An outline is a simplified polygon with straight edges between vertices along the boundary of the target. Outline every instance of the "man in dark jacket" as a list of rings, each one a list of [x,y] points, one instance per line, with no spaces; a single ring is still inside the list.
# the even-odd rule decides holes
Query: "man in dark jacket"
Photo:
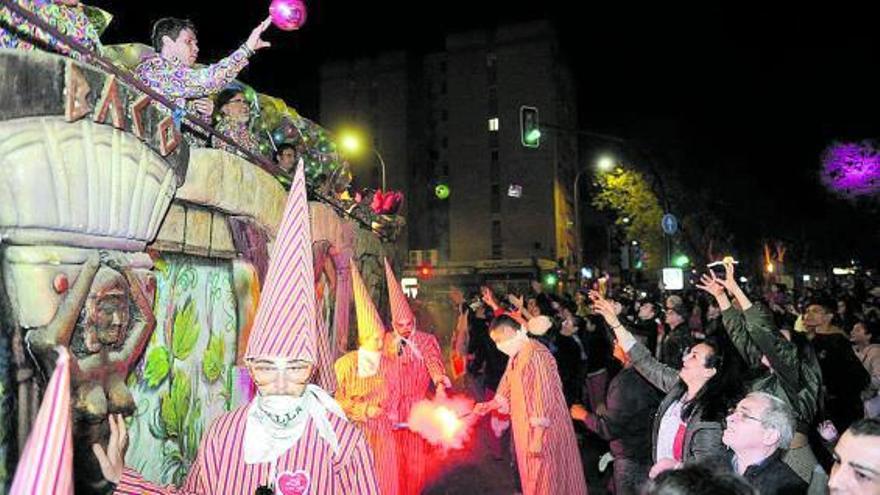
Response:
[[[776,329],[771,316],[762,306],[753,304],[736,282],[732,264],[727,264],[725,277],[717,278],[712,274],[702,276],[699,288],[713,295],[722,312],[723,326],[748,369],[751,380],[746,384],[749,391],[765,392],[784,401],[792,408],[796,421],[796,430],[790,446],[782,458],[805,482],[824,484],[824,473],[817,477],[817,460],[807,441],[807,435],[814,426],[822,378],[818,363],[807,345],[802,351],[796,343],[789,340],[783,333]],[[738,306],[733,305],[725,290],[731,293]]]
[[[616,345],[614,349],[614,355],[625,367],[610,381],[606,399],[606,410],[604,414],[590,414],[584,406],[578,404],[571,407],[572,418],[583,422],[588,429],[610,443],[610,449],[614,458],[613,467],[613,478],[616,495],[638,494],[641,485],[647,480],[652,463],[651,451],[647,447],[651,441],[653,417],[660,402],[658,391],[633,368],[627,355],[620,346]]]
[[[632,332],[640,342],[646,346],[654,356],[656,352],[658,334],[658,326],[662,326],[658,314],[656,304],[650,301],[643,301],[638,308],[637,318],[633,326]]]
[[[847,334],[831,324],[834,314],[832,303],[824,299],[818,299],[807,304],[803,317],[803,321],[818,359],[821,368],[825,398],[824,406],[827,419],[831,420],[838,431],[844,431],[856,420],[863,417],[863,406],[860,393],[870,382],[870,377],[859,361],[853,350]]]
[[[676,369],[680,369],[682,365],[682,358],[685,352],[695,344],[686,320],[687,311],[683,305],[667,308],[665,318],[665,322],[669,327],[658,343],[659,353],[659,361],[665,365],[669,366]]]
[[[744,478],[762,494],[795,495],[806,493],[808,486],[791,468],[782,461],[782,455],[792,440],[795,428],[795,418],[792,409],[785,401],[764,392],[752,392],[742,399],[728,416],[722,440],[731,450],[730,467]]]

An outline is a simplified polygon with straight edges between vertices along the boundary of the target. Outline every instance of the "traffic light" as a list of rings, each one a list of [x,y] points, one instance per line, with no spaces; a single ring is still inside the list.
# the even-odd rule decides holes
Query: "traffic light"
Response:
[[[450,196],[451,192],[450,187],[445,183],[440,183],[435,186],[434,192],[436,197],[441,200],[445,200]]]
[[[424,280],[428,280],[432,278],[434,274],[434,269],[432,265],[428,263],[424,263],[419,265],[417,269],[417,274],[419,279]]]
[[[684,268],[690,264],[690,260],[688,256],[684,254],[678,254],[673,260],[673,265],[680,268]]]
[[[534,107],[526,106],[521,106],[520,113],[521,141],[523,146],[531,148],[538,148],[540,144],[541,131],[539,126],[538,109]]]

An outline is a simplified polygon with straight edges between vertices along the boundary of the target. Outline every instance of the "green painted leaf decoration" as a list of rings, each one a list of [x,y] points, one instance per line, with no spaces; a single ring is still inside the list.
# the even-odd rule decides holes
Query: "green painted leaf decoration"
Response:
[[[177,437],[179,430],[179,421],[169,393],[162,393],[160,396],[160,414],[162,423],[164,427],[164,434],[168,437]]]
[[[147,354],[144,377],[149,388],[155,388],[163,382],[170,372],[172,358],[171,354],[165,346],[158,346],[151,349]]]
[[[188,298],[184,304],[182,309],[177,308],[174,320],[172,340],[172,353],[175,358],[179,360],[185,360],[192,352],[197,342],[201,330],[196,307],[192,298]]]
[[[225,344],[222,338],[216,334],[212,334],[209,340],[208,345],[203,358],[202,367],[205,376],[210,383],[216,382],[221,376],[223,372],[224,364]]]
[[[172,379],[171,390],[167,395],[163,394],[161,401],[161,410],[162,418],[165,423],[166,431],[170,437],[175,437],[185,433],[184,429],[187,412],[190,406],[192,391],[189,376],[180,369],[174,369]]]

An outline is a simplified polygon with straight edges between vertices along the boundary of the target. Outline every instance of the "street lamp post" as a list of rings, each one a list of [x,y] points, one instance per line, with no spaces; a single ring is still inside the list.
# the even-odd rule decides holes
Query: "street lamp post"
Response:
[[[588,168],[583,167],[577,173],[574,180],[574,199],[575,221],[576,234],[577,260],[579,269],[583,265],[582,252],[583,248],[582,239],[582,231],[580,221],[579,185],[581,176]],[[613,158],[606,156],[602,156],[599,160],[596,165],[600,172],[609,172],[615,165]]]
[[[350,153],[355,154],[359,152],[362,144],[362,139],[356,132],[349,130],[339,133],[341,146]],[[377,157],[380,166],[381,180],[381,189],[386,191],[386,166],[383,158],[379,152],[375,147],[370,147],[370,151]]]
[[[385,163],[380,153],[374,148],[372,150],[375,154],[378,159],[380,165],[381,177],[381,182],[382,190],[386,192],[386,168]]]
[[[575,217],[576,239],[577,255],[576,257],[578,266],[576,267],[579,269],[583,266],[583,259],[582,236],[579,209],[580,211],[579,194],[579,180],[585,169],[581,168],[576,175],[574,181],[574,203]]]

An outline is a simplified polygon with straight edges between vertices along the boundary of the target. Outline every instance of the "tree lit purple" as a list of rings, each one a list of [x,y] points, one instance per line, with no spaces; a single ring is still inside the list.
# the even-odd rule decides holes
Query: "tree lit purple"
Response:
[[[821,177],[823,184],[833,192],[852,198],[873,195],[880,192],[880,152],[873,143],[867,141],[860,143],[835,143],[826,148],[822,158],[823,167]]]

